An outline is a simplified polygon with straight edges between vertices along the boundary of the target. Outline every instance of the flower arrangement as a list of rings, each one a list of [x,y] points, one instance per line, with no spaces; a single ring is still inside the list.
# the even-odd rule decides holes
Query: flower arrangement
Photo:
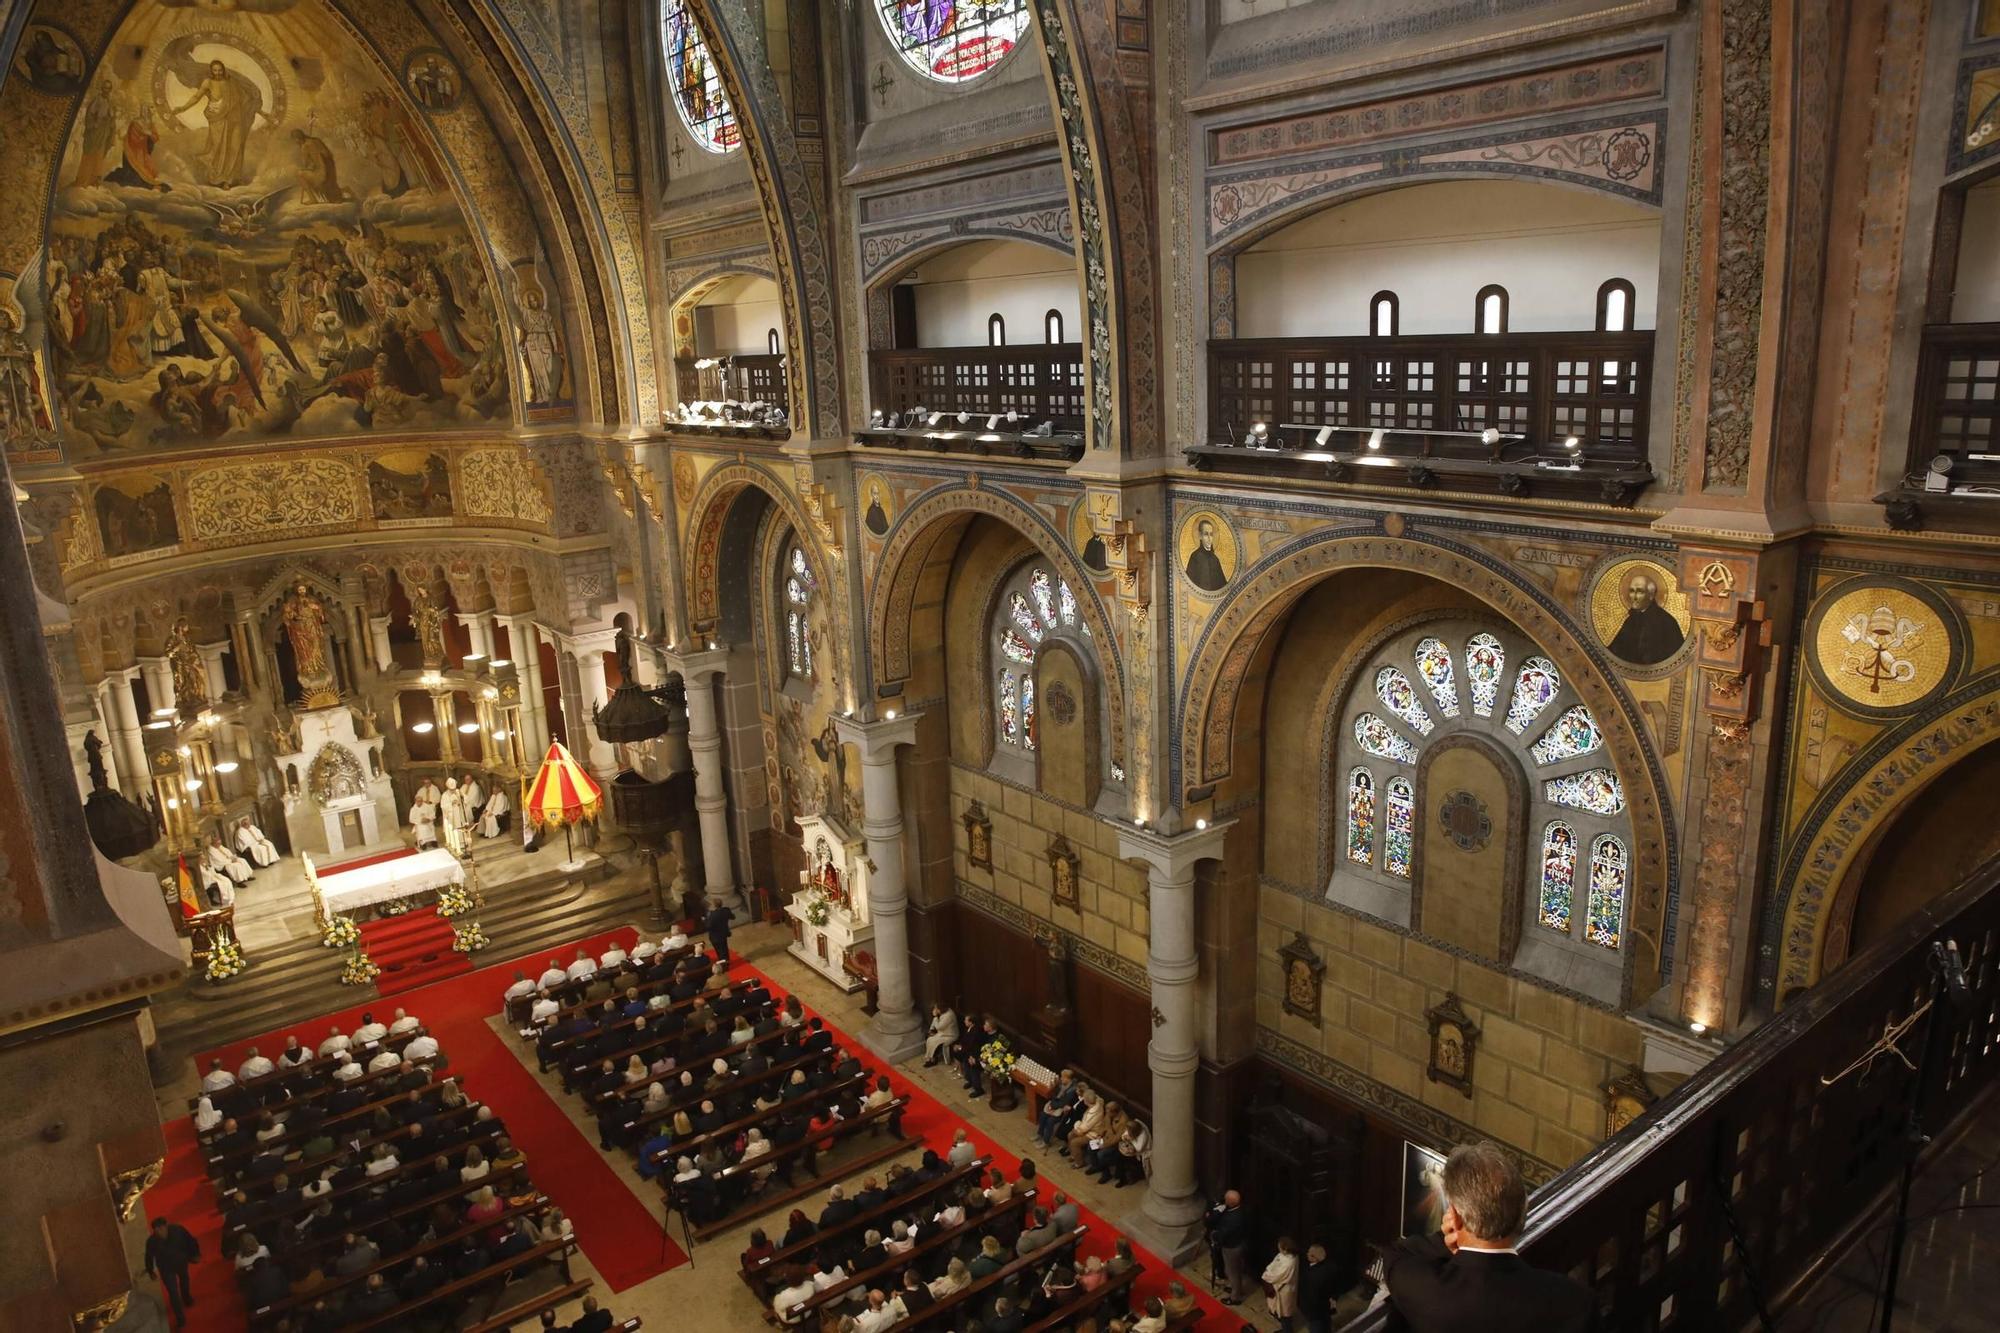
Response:
[[[469,954],[488,945],[490,941],[476,920],[454,926],[454,942],[452,947],[454,951]]]
[[[361,935],[358,925],[351,919],[343,916],[331,915],[322,927],[322,940],[325,947],[340,949],[351,949],[359,944]]]
[[[228,932],[218,932],[210,946],[204,976],[210,983],[218,983],[240,974],[246,967],[247,963],[240,946]]]
[[[830,903],[823,893],[812,893],[805,908],[808,922],[815,927],[822,927],[828,924],[830,917]]]
[[[349,956],[343,969],[340,980],[343,985],[358,985],[370,983],[379,975],[380,970],[361,949],[356,948]]]
[[[997,1038],[980,1049],[979,1063],[988,1074],[999,1079],[1010,1078],[1018,1057],[1011,1049],[1004,1038]]]
[[[460,884],[451,884],[440,889],[437,896],[437,912],[440,917],[451,919],[473,910],[474,904],[472,892],[467,886]]]

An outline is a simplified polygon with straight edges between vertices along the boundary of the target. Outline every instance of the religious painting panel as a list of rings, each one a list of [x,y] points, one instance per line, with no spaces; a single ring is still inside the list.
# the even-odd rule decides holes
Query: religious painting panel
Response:
[[[1635,668],[1658,667],[1677,657],[1688,641],[1690,624],[1689,598],[1673,573],[1658,560],[1638,558],[1612,562],[1599,572],[1589,596],[1588,615],[1601,643],[1614,657]]]
[[[1443,1191],[1444,1154],[1405,1140],[1403,1159],[1401,1197],[1402,1226],[1401,1235],[1405,1237],[1429,1235],[1441,1229],[1446,1202]]]
[[[264,7],[251,23],[235,12],[209,11],[191,21],[185,6],[142,0],[122,21],[111,48],[134,55],[105,63],[90,86],[60,163],[44,273],[49,344],[65,400],[91,404],[99,444],[121,448],[417,429],[475,428],[510,418],[509,350],[486,266],[440,157],[401,89],[321,6]],[[436,112],[456,103],[463,80],[442,54],[412,60],[408,92]]]
[[[423,450],[395,450],[376,455],[367,466],[371,512],[377,521],[448,518],[454,510],[449,464],[444,454]]]
[[[1323,984],[1326,967],[1324,959],[1314,950],[1308,937],[1301,931],[1279,951],[1283,980],[1283,1006],[1286,1012],[1316,1024],[1321,1021]]]
[[[1047,851],[1047,859],[1051,869],[1051,886],[1053,902],[1056,906],[1081,911],[1080,894],[1081,856],[1063,835],[1057,834],[1052,838]]]
[[[1448,992],[1441,1003],[1425,1011],[1430,1034],[1430,1055],[1426,1073],[1429,1080],[1454,1088],[1468,1097],[1472,1095],[1472,1065],[1479,1033],[1456,994]]]
[[[174,546],[181,540],[172,488],[166,477],[151,473],[127,473],[99,485],[91,499],[96,518],[100,548],[108,559]]]
[[[989,871],[993,870],[992,851],[992,824],[982,802],[974,798],[961,819],[967,834],[968,862],[972,867]]]
[[[1185,514],[1179,525],[1175,549],[1176,561],[1188,585],[1201,595],[1212,596],[1223,591],[1240,567],[1237,539],[1231,525],[1217,511],[1202,509]]]

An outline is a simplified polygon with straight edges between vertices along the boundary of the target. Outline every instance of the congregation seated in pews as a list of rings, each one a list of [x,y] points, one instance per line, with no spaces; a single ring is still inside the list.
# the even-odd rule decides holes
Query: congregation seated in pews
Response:
[[[445,1059],[420,1022],[398,1010],[394,1024],[380,1024],[370,1014],[352,1036],[335,1028],[313,1053],[291,1038],[277,1062],[251,1050],[235,1075],[213,1063],[195,1110],[197,1135],[223,1207],[223,1248],[233,1261],[253,1329],[312,1331],[467,1325],[490,1316],[516,1283],[555,1273],[565,1298],[583,1289],[570,1281],[571,1225],[529,1179],[526,1161],[493,1109],[469,1097],[454,1078],[441,1075]]]

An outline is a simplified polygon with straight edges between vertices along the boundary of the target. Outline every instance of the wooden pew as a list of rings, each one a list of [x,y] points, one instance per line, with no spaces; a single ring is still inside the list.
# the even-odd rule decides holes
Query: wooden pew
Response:
[[[312,1159],[303,1159],[288,1166],[286,1174],[299,1173],[293,1182],[302,1185],[325,1166],[351,1156],[365,1160],[377,1145],[386,1144],[394,1147],[399,1139],[408,1142],[410,1125],[406,1123],[385,1134],[371,1134],[365,1138],[337,1143],[333,1151]],[[431,1119],[433,1129],[455,1124],[476,1117],[477,1106],[469,1102],[464,1106],[440,1113]],[[234,1186],[253,1199],[272,1192],[270,1179],[253,1182],[239,1182]],[[437,1153],[428,1151],[423,1156],[433,1161]]]
[[[594,1112],[599,1109],[606,1103],[616,1099],[630,1099],[644,1097],[648,1084],[653,1082],[677,1080],[678,1073],[682,1072],[676,1053],[676,1070],[657,1076],[651,1076],[636,1083],[626,1084],[607,1093],[586,1095],[586,1102]],[[748,1043],[728,1046],[715,1053],[726,1059],[730,1059],[747,1053],[752,1049],[766,1046],[779,1042],[786,1034],[784,1030],[780,1030],[755,1037]],[[634,1053],[646,1055],[649,1049],[657,1052],[658,1046],[647,1048],[638,1048]],[[705,1068],[694,1072],[707,1072]],[[685,1033],[677,1033],[676,1036],[685,1036]],[[614,1060],[619,1057],[611,1056]]]
[[[401,1303],[378,1317],[343,1326],[343,1333],[357,1333],[403,1323],[413,1314],[447,1298],[468,1294],[496,1279],[505,1279],[511,1274],[542,1259],[555,1259],[566,1284],[572,1281],[567,1252],[573,1242],[564,1238],[541,1244],[519,1254],[500,1261],[476,1273],[445,1283],[429,1295],[417,1301]]]
[[[440,1188],[363,1224],[354,1225],[351,1218],[345,1219],[344,1230],[365,1231],[380,1221],[393,1219],[398,1222],[427,1212],[439,1202],[461,1198],[467,1191],[463,1183],[453,1180],[449,1188]],[[301,1242],[272,1249],[273,1257],[288,1263],[301,1260],[331,1262],[341,1243],[341,1235],[335,1234],[322,1239]],[[511,1191],[518,1192],[532,1187],[527,1175],[525,1162],[511,1167],[496,1170],[480,1184],[495,1186],[496,1197],[504,1197]]]
[[[983,1308],[1020,1274],[1035,1272],[1060,1258],[1065,1251],[1073,1251],[1090,1229],[1086,1224],[1028,1255],[1015,1259],[997,1271],[973,1282],[965,1288],[942,1299],[896,1326],[899,1331],[940,1325],[947,1317],[967,1314]]]
[[[586,1294],[594,1285],[594,1280],[586,1278],[567,1283],[563,1286],[491,1314],[477,1323],[462,1328],[459,1333],[506,1333],[517,1324],[538,1320],[541,1312]],[[618,1327],[639,1327],[639,1320],[635,1318]]]
[[[538,998],[556,998],[563,1006],[548,1021],[552,1023],[565,1021],[596,1002],[580,998],[605,975],[598,973],[589,978],[561,984],[545,993],[538,991],[518,1000],[507,1002],[506,1015],[518,1030],[529,1027],[529,1014]],[[611,983],[621,995],[626,986],[637,985],[642,995],[650,996],[663,990],[672,983],[672,969],[655,981],[642,980],[644,965],[635,967],[629,959],[611,977]],[[672,966],[694,955],[692,943],[671,953]],[[520,1020],[515,1022],[515,1005],[519,1006]],[[650,958],[645,965],[651,965],[655,960]]]
[[[1111,1278],[1095,1291],[1086,1291],[1080,1285],[1069,1299],[1026,1326],[1024,1333],[1052,1333],[1056,1330],[1066,1328],[1092,1310],[1109,1301],[1116,1301],[1121,1310],[1128,1302],[1130,1289],[1144,1269],[1136,1265],[1123,1273]],[[1199,1306],[1193,1312],[1196,1322],[1200,1317]]]
[[[755,1264],[741,1266],[739,1276],[766,1303],[772,1294],[764,1288],[769,1274],[791,1264],[802,1263],[827,1242],[829,1236],[836,1238],[865,1233],[867,1229],[895,1219],[910,1211],[930,1212],[928,1205],[939,1197],[959,1191],[990,1165],[992,1158],[983,1157],[925,1184],[917,1189],[889,1199],[877,1207],[866,1210],[830,1231],[817,1231],[806,1240],[792,1246],[781,1248]]]
[[[336,1055],[323,1058],[317,1057],[291,1069],[281,1068],[249,1084],[238,1083],[235,1087],[261,1093],[275,1087],[292,1087],[298,1090],[291,1096],[277,1102],[261,1102],[243,1114],[252,1116],[264,1110],[279,1111],[338,1086],[327,1078],[340,1058]],[[357,1057],[364,1065],[384,1048],[400,1051],[412,1040],[428,1033],[422,1026],[354,1049]],[[202,1093],[187,1100],[189,1114],[196,1112]],[[215,1136],[219,1129],[197,1136],[204,1141]]]
[[[302,1199],[298,1206],[258,1219],[257,1226],[263,1227],[275,1222],[296,1221],[302,1214],[315,1210],[321,1202],[339,1203],[365,1190],[393,1186],[399,1179],[419,1165],[428,1168],[441,1156],[462,1162],[466,1149],[479,1145],[483,1151],[501,1134],[502,1124],[497,1120],[488,1123],[487,1127],[461,1143],[440,1151],[428,1151],[422,1156],[403,1162],[393,1171],[338,1187],[317,1198]],[[234,1241],[252,1228],[230,1225],[225,1221],[224,1244],[233,1249]]]
[[[664,1163],[682,1156],[694,1157],[712,1143],[729,1143],[738,1134],[753,1128],[759,1128],[778,1113],[795,1104],[823,1105],[838,1098],[844,1092],[862,1090],[871,1076],[865,1072],[813,1091],[809,1098],[801,1098],[766,1112],[757,1112],[671,1145],[651,1156],[653,1164]],[[760,1167],[771,1158],[760,1158],[756,1165]]]
[[[892,1138],[886,1145],[837,1164],[832,1172],[820,1171],[810,1181],[777,1194],[748,1197],[740,1207],[718,1219],[692,1228],[695,1239],[707,1239],[761,1214],[853,1174],[922,1142],[912,1136]],[[745,1166],[737,1163],[716,1174],[716,1179],[725,1185],[737,1175],[783,1164],[788,1157],[802,1157],[813,1148],[819,1138],[839,1140],[854,1137],[862,1128],[875,1129],[907,1109],[909,1098],[905,1094],[884,1105],[798,1142],[776,1150]],[[663,1175],[662,1182],[671,1197],[670,1181]]]
[[[712,1091],[698,1087],[693,1096],[677,1102],[671,1101],[651,1111],[636,1111],[633,1119],[622,1122],[622,1129],[627,1132],[646,1129],[671,1118],[680,1111],[698,1107],[703,1100],[739,1095],[766,1083],[775,1082],[787,1086],[790,1074],[797,1071],[814,1072],[811,1066],[832,1062],[836,1052],[819,1051],[751,1075],[734,1078]],[[604,1101],[614,1100],[608,1096]]]
[[[813,1297],[792,1307],[792,1311],[818,1311],[822,1313],[856,1295],[864,1297],[867,1291],[878,1286],[888,1290],[900,1285],[902,1271],[913,1263],[918,1263],[941,1250],[948,1253],[961,1240],[984,1233],[991,1226],[1006,1219],[1010,1211],[1024,1212],[1028,1203],[1026,1195],[995,1204],[976,1216],[969,1216],[956,1226],[936,1230],[934,1234],[924,1237],[908,1254],[896,1256],[881,1264],[853,1275],[816,1293]],[[770,1321],[782,1322],[774,1311]]]
[[[342,1134],[335,1128],[357,1118],[372,1118],[374,1111],[391,1107],[401,1101],[423,1098],[440,1092],[442,1085],[441,1081],[428,1083],[413,1089],[404,1089],[364,1103],[348,1111],[332,1115],[316,1124],[291,1131],[261,1143],[253,1143],[223,1154],[206,1157],[209,1177],[218,1181],[233,1182],[254,1159],[270,1151],[282,1151],[289,1159],[291,1151],[323,1133],[340,1140]],[[365,1084],[364,1080],[355,1080],[356,1085]],[[387,1075],[399,1071],[382,1071]]]
[[[566,1081],[574,1078],[578,1072],[607,1058],[621,1063],[632,1054],[652,1049],[667,1040],[684,1037],[695,1030],[685,1026],[663,1037],[652,1033],[654,1015],[667,1013],[691,1014],[697,1000],[712,1001],[718,992],[705,993],[676,1002],[662,1010],[622,1017],[590,1033],[567,1037],[550,1045],[549,1060],[562,1065]],[[645,1037],[615,1049],[579,1059],[575,1058],[576,1044],[587,1037],[595,1042],[610,1034],[632,1035],[638,1031],[636,1024],[641,1016],[649,1020]],[[776,1007],[767,992],[762,998],[752,1002],[753,1024]]]

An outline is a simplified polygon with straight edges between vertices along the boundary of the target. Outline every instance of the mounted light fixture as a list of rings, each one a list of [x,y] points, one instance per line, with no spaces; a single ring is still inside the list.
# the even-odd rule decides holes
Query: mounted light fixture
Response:
[[[410,729],[414,734],[423,735],[430,734],[434,729],[433,723],[425,721],[412,724]]]
[[[1378,427],[1371,432],[1367,442],[1367,448],[1372,451],[1380,451],[1384,438],[1384,431]]]
[[[226,760],[214,764],[214,771],[220,774],[232,773],[238,770],[240,766],[238,762],[233,760]]]
[[[460,734],[472,734],[477,732],[479,728],[476,722],[460,723],[457,729]]]

